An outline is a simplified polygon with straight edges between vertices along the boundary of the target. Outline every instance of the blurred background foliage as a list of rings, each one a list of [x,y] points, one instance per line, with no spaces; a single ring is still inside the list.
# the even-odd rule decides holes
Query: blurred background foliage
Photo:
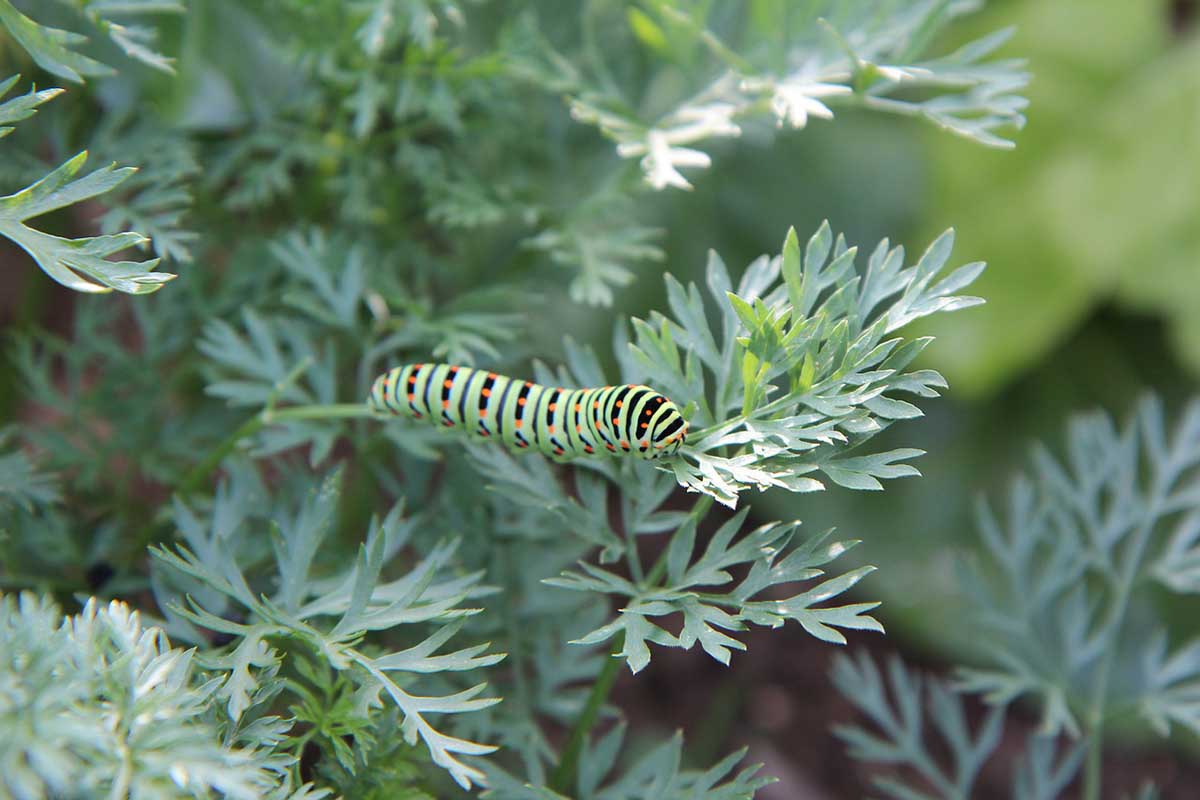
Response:
[[[966,152],[953,141],[937,149],[930,160],[931,202],[922,230],[936,227],[935,219],[953,222],[967,254],[987,253],[991,266],[978,285],[989,304],[953,330],[933,324],[930,331],[941,335],[932,353],[955,387],[947,408],[935,411],[930,423],[936,438],[928,446],[942,457],[926,465],[927,480],[905,487],[913,496],[893,498],[907,509],[923,508],[922,517],[904,516],[914,528],[931,534],[908,540],[928,544],[959,541],[968,524],[969,492],[951,491],[962,482],[976,489],[993,489],[1023,456],[1032,437],[1061,442],[1060,422],[1069,410],[1100,408],[1124,417],[1139,394],[1152,389],[1165,395],[1173,408],[1195,390],[1200,351],[1200,50],[1194,3],[1052,2],[996,3],[967,24],[1006,22],[1020,26],[1012,44],[1031,58],[1031,103],[1037,108],[1013,153]],[[1184,638],[1198,629],[1186,605],[1174,608]],[[915,618],[932,619],[937,602],[923,602]]]

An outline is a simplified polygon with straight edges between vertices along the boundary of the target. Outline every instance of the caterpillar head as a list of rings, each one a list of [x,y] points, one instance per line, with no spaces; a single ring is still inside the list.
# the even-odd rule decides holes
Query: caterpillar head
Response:
[[[661,401],[656,398],[654,413],[650,425],[649,447],[642,453],[643,457],[650,459],[674,455],[685,442],[688,426],[679,409],[672,401],[660,395]]]

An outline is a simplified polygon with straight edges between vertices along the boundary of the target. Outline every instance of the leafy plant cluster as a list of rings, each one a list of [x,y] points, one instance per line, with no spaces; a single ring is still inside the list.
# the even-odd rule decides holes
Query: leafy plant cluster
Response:
[[[690,68],[697,79],[678,81],[688,92],[658,92],[649,102],[634,108],[617,88],[618,81],[598,58],[571,91],[573,116],[600,127],[615,142],[622,158],[639,158],[646,182],[655,188],[693,188],[678,169],[709,167],[711,156],[688,145],[742,134],[740,119],[768,115],[779,127],[804,128],[810,117],[831,119],[834,106],[858,106],[880,111],[926,118],[944,129],[991,147],[1012,147],[1004,132],[1023,126],[1026,101],[1017,93],[1028,82],[1019,60],[985,61],[1012,33],[1005,29],[938,58],[923,57],[931,40],[947,22],[978,7],[974,2],[919,2],[881,14],[877,4],[857,2],[790,7],[783,3],[759,5],[749,20],[753,47],[733,47],[715,31],[702,29],[696,17],[669,2],[660,0],[629,9],[631,30],[648,49]],[[727,8],[715,13],[732,18],[739,12]],[[714,68],[695,70],[700,62],[711,62]]]
[[[639,262],[659,259],[644,188],[679,184],[675,168],[707,160],[685,147],[764,110],[794,128],[829,110],[817,97],[921,116],[992,145],[999,124],[1020,125],[1020,64],[983,61],[997,38],[942,59],[926,55],[935,33],[970,3],[829,3],[822,18],[761,0],[736,19],[719,4],[651,2],[622,7],[430,2],[0,2],[0,20],[15,46],[5,59],[73,84],[74,109],[35,88],[0,105],[12,194],[0,200],[0,231],[60,284],[87,293],[156,294],[132,299],[75,297],[67,333],[24,323],[6,339],[15,429],[6,433],[0,463],[0,585],[5,589],[0,711],[8,791],[20,798],[58,796],[66,785],[121,796],[446,797],[485,785],[495,798],[749,797],[769,779],[737,752],[706,768],[687,764],[679,735],[634,754],[608,694],[622,665],[640,672],[660,647],[699,648],[727,665],[748,627],[780,628],[792,620],[816,638],[843,644],[845,630],[882,630],[870,603],[843,596],[873,569],[828,567],[856,543],[785,520],[751,522],[747,490],[882,489],[882,480],[916,474],[913,448],[876,450],[871,439],[946,386],[937,372],[912,366],[929,339],[904,336],[910,321],[977,303],[963,292],[983,265],[952,268],[949,232],[914,260],[885,240],[864,257],[827,224],[746,266],[737,280],[714,254],[701,287],[666,276],[668,308],[640,319],[618,314],[611,352],[544,335],[521,310],[556,301],[608,304]],[[373,419],[363,401],[370,382],[387,365],[439,358],[522,373],[530,358],[562,351],[563,367],[532,366],[536,378],[575,386],[647,381],[684,406],[694,431],[680,456],[659,466],[633,459],[586,460],[566,468],[492,447],[469,447],[433,428]],[[21,298],[36,310],[50,284],[29,270]],[[88,149],[142,170],[112,166],[81,174]],[[91,597],[80,613],[60,609],[76,597]],[[581,122],[597,122],[617,150]]]
[[[200,680],[193,652],[172,647],[161,629],[144,625],[138,612],[117,600],[104,605],[91,598],[79,613],[63,618],[59,607],[28,593],[0,599],[0,641],[3,645],[3,694],[0,700],[0,729],[5,733],[0,752],[0,785],[6,797],[101,796],[173,797],[215,791],[228,798],[287,797],[289,793],[270,794],[282,764],[269,746],[282,732],[278,717],[264,718],[242,730],[225,729],[213,714],[212,698],[221,682]]]
[[[921,681],[897,661],[888,665],[887,689],[878,669],[868,658],[839,660],[834,682],[872,722],[877,731],[851,726],[840,731],[858,759],[909,767],[915,779],[910,783],[888,776],[877,779],[876,787],[890,797],[968,798],[984,764],[997,752],[1005,707],[1026,699],[1040,710],[1041,723],[1028,738],[1028,752],[1013,780],[1013,798],[1054,798],[1076,779],[1085,798],[1106,796],[1101,778],[1105,732],[1124,729],[1167,739],[1174,727],[1199,735],[1200,647],[1195,641],[1173,642],[1172,632],[1156,606],[1160,589],[1188,597],[1196,592],[1200,450],[1200,403],[1188,402],[1175,426],[1168,426],[1161,400],[1146,396],[1123,427],[1099,411],[1078,416],[1068,423],[1065,455],[1060,460],[1040,445],[1033,450],[1031,473],[1015,478],[1000,515],[981,500],[977,516],[982,547],[976,558],[964,560],[963,588],[969,620],[989,643],[976,654],[987,662],[961,667],[953,686]],[[958,692],[977,695],[991,708],[974,733],[967,724]],[[932,730],[954,756],[948,770],[927,741]],[[1139,797],[1157,796],[1148,782]]]

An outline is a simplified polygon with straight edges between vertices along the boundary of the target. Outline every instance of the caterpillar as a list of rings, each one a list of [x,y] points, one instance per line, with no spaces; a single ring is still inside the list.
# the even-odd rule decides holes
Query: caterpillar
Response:
[[[518,450],[534,449],[558,461],[586,455],[629,453],[648,460],[675,453],[684,442],[688,426],[676,405],[663,395],[642,384],[579,389],[549,387],[479,369],[451,365],[418,363],[394,368],[376,378],[371,389],[369,405],[374,412],[424,419],[448,428],[460,427],[479,440],[493,437]]]

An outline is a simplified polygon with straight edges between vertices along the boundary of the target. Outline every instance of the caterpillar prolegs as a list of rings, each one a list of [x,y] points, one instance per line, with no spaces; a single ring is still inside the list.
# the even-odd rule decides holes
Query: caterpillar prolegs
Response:
[[[684,441],[688,426],[673,402],[645,385],[627,385],[580,389],[556,388],[514,379],[483,370],[446,364],[411,364],[392,369],[374,380],[369,402],[373,411],[425,420],[447,427],[459,427],[478,439],[496,438],[517,449],[533,449],[551,457],[564,460],[590,454],[629,453],[648,459],[674,454]]]

